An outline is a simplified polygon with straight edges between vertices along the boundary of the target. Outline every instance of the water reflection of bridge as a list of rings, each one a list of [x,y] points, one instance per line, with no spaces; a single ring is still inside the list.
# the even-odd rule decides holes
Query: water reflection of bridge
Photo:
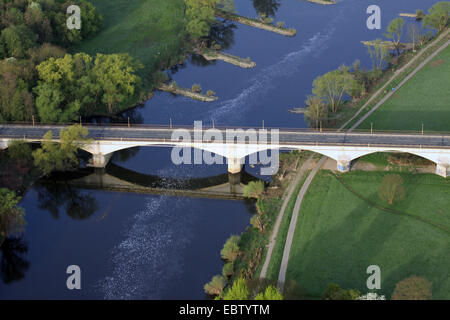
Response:
[[[229,199],[243,199],[243,185],[258,179],[248,173],[244,170],[236,174],[226,173],[209,177],[185,179],[170,178],[140,173],[117,165],[111,162],[105,169],[91,168],[84,168],[60,177],[57,175],[53,177],[59,183],[67,183],[71,186],[81,189],[89,189],[104,190],[116,192],[124,192],[150,194],[156,194],[178,196]]]

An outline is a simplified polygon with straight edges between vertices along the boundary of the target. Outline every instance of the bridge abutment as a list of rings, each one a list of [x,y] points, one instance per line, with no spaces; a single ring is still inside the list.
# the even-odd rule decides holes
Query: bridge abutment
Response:
[[[240,173],[242,169],[243,165],[243,158],[229,158],[227,159],[228,163],[228,172],[232,174]]]
[[[100,168],[105,168],[109,161],[112,156],[113,153],[108,153],[110,154],[93,154],[90,162],[88,165],[89,167]]]
[[[436,170],[436,174],[437,174],[445,178],[450,177],[450,163],[437,163]]]
[[[340,172],[344,172],[342,173],[348,172],[350,171],[351,165],[351,161],[349,160],[338,160],[337,163],[337,170]]]

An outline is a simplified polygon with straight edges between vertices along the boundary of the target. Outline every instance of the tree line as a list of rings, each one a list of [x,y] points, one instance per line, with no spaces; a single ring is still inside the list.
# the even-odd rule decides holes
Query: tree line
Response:
[[[25,0],[17,0],[11,1],[1,0],[0,8],[0,121],[15,121],[70,122],[76,120],[81,116],[90,116],[97,113],[106,114],[116,112],[132,98],[140,93],[140,78],[135,74],[142,66],[127,54],[98,55],[93,58],[84,53],[69,54],[65,51],[98,33],[103,25],[103,18],[96,8],[86,0],[65,1],[55,0],[37,0],[33,2]],[[68,29],[66,25],[68,5],[77,4],[81,10],[81,30]]]

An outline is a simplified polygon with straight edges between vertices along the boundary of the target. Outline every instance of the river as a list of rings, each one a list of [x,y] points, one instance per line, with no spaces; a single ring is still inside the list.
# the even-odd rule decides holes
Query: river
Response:
[[[27,226],[21,239],[7,239],[1,248],[0,298],[37,299],[204,299],[203,285],[221,271],[220,249],[231,234],[241,234],[249,224],[252,208],[244,201],[160,195],[150,195],[70,188],[62,185],[47,188],[36,185],[26,194],[21,203],[26,212]],[[192,124],[194,120],[201,120],[208,125],[214,120],[217,125],[260,126],[264,120],[266,127],[305,127],[303,116],[289,113],[289,109],[303,106],[306,96],[310,94],[314,78],[336,68],[343,63],[349,65],[358,58],[364,68],[371,68],[371,62],[366,49],[359,41],[380,38],[388,23],[401,12],[413,12],[417,9],[427,9],[435,1],[423,0],[342,0],[335,6],[322,6],[299,0],[285,0],[276,8],[275,1],[259,0],[237,0],[235,6],[239,15],[256,16],[253,2],[275,12],[274,21],[284,21],[287,27],[297,28],[297,36],[292,38],[241,25],[228,28],[225,51],[243,57],[250,57],[258,65],[252,69],[242,69],[220,61],[206,65],[197,58],[191,59],[169,74],[179,85],[188,87],[199,82],[204,90],[213,89],[220,99],[212,103],[202,103],[164,93],[158,93],[141,107],[127,113],[133,121],[150,124],[168,124],[171,119],[174,124]],[[163,177],[190,178],[208,177],[226,173],[226,166],[186,165],[177,166],[171,163],[169,148],[141,148],[115,155],[111,162],[118,166],[141,173]],[[366,25],[366,8],[372,4],[380,5],[382,12],[382,30],[367,30]],[[82,290],[68,290],[66,286],[66,268],[70,265],[77,265],[81,268]],[[257,176],[257,169],[246,167],[247,171]]]

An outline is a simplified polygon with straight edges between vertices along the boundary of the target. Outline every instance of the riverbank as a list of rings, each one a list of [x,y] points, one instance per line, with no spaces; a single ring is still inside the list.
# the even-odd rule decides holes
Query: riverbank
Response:
[[[297,30],[293,29],[286,28],[262,22],[259,20],[247,17],[242,16],[232,13],[220,10],[216,10],[215,16],[225,19],[236,22],[249,26],[276,33],[286,36],[290,36],[291,37],[297,35]]]

